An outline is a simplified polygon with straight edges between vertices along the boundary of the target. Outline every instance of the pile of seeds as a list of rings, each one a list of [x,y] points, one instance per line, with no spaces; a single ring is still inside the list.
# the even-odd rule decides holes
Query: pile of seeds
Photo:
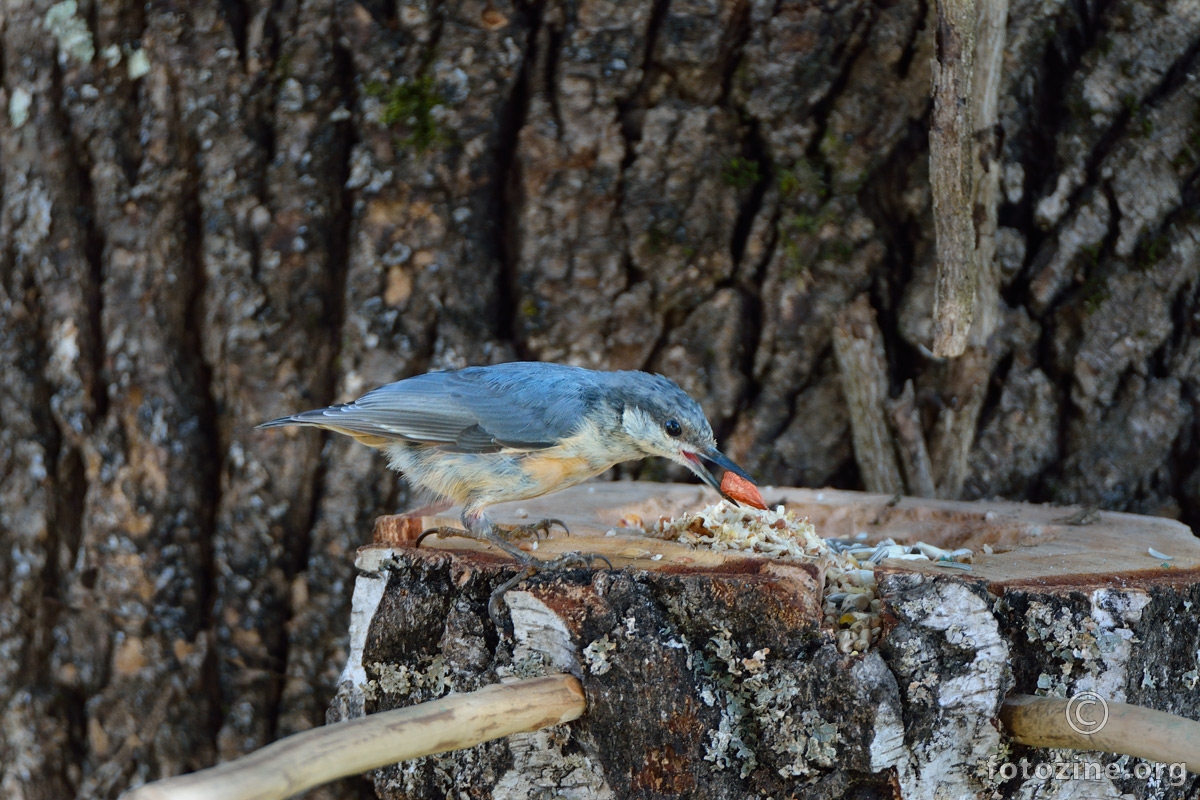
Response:
[[[890,537],[875,544],[868,544],[864,541],[832,538],[826,540],[832,549],[848,553],[860,561],[864,561],[873,567],[886,559],[903,560],[932,561],[938,566],[970,571],[970,562],[973,557],[973,551],[963,548],[949,551],[923,542],[918,542],[910,545],[898,544]],[[862,540],[866,539],[866,534],[859,534]]]
[[[969,570],[970,550],[947,551],[927,544],[899,545],[889,538],[877,544],[867,544],[865,532],[851,540],[820,538],[807,518],[801,518],[781,505],[769,510],[748,509],[721,501],[696,513],[687,513],[675,519],[662,519],[648,528],[649,535],[698,547],[759,553],[768,556],[816,563],[824,570],[823,624],[834,631],[839,651],[848,654],[862,654],[878,641],[881,627],[880,604],[873,568],[885,559],[924,560],[948,567]]]

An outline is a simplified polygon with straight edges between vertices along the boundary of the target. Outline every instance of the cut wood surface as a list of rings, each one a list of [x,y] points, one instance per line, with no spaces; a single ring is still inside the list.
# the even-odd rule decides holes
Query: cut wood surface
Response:
[[[889,561],[876,570],[884,633],[866,652],[840,652],[823,606],[822,571],[812,564],[696,549],[651,538],[632,527],[703,508],[718,498],[699,486],[596,482],[533,501],[498,505],[488,510],[498,525],[522,525],[553,516],[571,529],[537,542],[536,552],[551,557],[569,551],[604,554],[615,568],[554,570],[529,577],[504,595],[504,630],[495,630],[485,608],[492,590],[519,571],[510,559],[468,539],[427,539],[418,550],[405,545],[428,526],[457,524],[457,510],[378,519],[375,545],[360,548],[348,663],[331,716],[351,717],[421,702],[444,693],[548,671],[580,676],[589,712],[574,724],[373,772],[376,790],[382,798],[442,797],[464,791],[480,797],[517,798],[548,790],[577,798],[717,798],[762,796],[939,798],[1084,797],[1183,798],[1199,787],[1181,768],[1159,782],[1133,778],[1136,760],[1098,751],[1054,751],[1020,744],[1039,740],[1037,730],[1007,740],[999,720],[1008,694],[1071,696],[1084,692],[1184,719],[1200,719],[1196,691],[1200,637],[1190,609],[1200,606],[1200,548],[1187,528],[1173,521],[1080,508],[915,499],[839,491],[765,487],[764,498],[810,517],[821,535],[974,548],[973,570],[964,572],[913,561]],[[1010,778],[1010,765],[1026,761],[1030,772],[1063,759],[1106,771],[1099,783]]]
[[[975,554],[970,575],[997,589],[1025,585],[1139,585],[1162,581],[1194,582],[1200,575],[1200,542],[1186,526],[1172,520],[1076,507],[1062,507],[995,501],[984,503],[914,498],[824,489],[760,487],[768,506],[783,504],[810,519],[821,536],[851,538],[865,531],[869,543],[890,537],[900,543],[921,541],[948,549],[971,548]],[[570,530],[570,537],[556,529],[552,536],[537,543],[536,551],[548,556],[575,551],[598,553],[613,559],[615,567],[636,561],[640,567],[653,569],[659,560],[655,556],[706,566],[745,556],[700,550],[647,537],[635,528],[706,506],[720,498],[701,486],[624,482],[593,482],[534,500],[491,505],[488,515],[502,527],[522,525],[549,517],[561,519]],[[412,520],[401,516],[379,518],[376,523],[375,542],[400,544],[432,526],[461,527],[458,507]],[[429,537],[421,546],[442,549],[486,549],[483,545],[463,539]],[[945,574],[945,570],[929,563],[888,561],[890,566]],[[1170,560],[1149,555],[1152,548]],[[532,541],[521,545],[533,551]]]

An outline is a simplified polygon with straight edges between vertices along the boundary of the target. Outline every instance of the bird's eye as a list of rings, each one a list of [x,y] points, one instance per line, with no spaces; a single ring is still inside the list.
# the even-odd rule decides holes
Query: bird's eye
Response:
[[[670,419],[665,422],[663,427],[665,431],[670,437],[676,438],[682,435],[682,427],[678,421],[674,419]]]

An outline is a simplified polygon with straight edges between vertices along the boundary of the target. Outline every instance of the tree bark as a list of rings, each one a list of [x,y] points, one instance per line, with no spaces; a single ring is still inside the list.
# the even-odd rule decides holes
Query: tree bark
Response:
[[[936,274],[928,147],[937,8],[920,0],[835,0],[821,4],[467,0],[410,4],[341,0],[163,3],[21,0],[0,11],[0,549],[0,723],[0,797],[113,797],[127,786],[209,765],[322,722],[346,656],[354,552],[374,517],[407,506],[407,491],[371,450],[312,431],[256,432],[252,426],[272,417],[351,398],[385,382],[433,369],[524,358],[665,372],[701,401],[725,450],[765,484],[861,487],[831,340],[838,313],[865,292],[882,331],[889,398],[910,379],[939,494],[1077,503],[1200,521],[1195,410],[1200,391],[1200,342],[1194,335],[1200,252],[1197,206],[1200,22],[1194,1],[1011,2],[997,92],[998,130],[986,169],[999,181],[993,305],[994,329],[963,366],[931,358]],[[619,469],[621,476],[685,477],[653,460]],[[351,781],[318,795],[345,799],[365,789]]]

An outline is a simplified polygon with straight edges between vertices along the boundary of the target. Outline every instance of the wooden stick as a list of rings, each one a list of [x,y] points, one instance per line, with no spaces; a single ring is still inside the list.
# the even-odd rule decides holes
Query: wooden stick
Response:
[[[908,493],[912,496],[931,498],[935,496],[932,465],[921,425],[919,412],[916,406],[914,382],[910,379],[905,382],[902,393],[898,398],[886,402],[891,427],[895,434],[899,459],[903,472]]]
[[[985,348],[970,348],[959,357],[948,363],[943,391],[948,401],[939,413],[930,445],[930,451],[937,497],[950,499],[958,498],[968,473],[970,453],[986,393],[991,367],[991,358]]]
[[[579,680],[567,673],[484,687],[474,692],[450,696],[409,707],[324,726],[287,737],[243,757],[198,772],[148,784],[122,795],[124,800],[281,800],[338,778],[425,755],[466,748],[515,733],[532,731],[578,719],[585,712],[585,699]]]
[[[1184,763],[1189,772],[1200,774],[1200,723],[1179,716],[1128,704],[1102,701],[1097,697],[1088,705],[1080,704],[1078,696],[1070,699],[1050,698],[1019,694],[1008,697],[1002,705],[1000,717],[1007,731],[1017,742],[1028,746],[1101,751],[1129,755],[1165,764]]]
[[[976,295],[975,232],[973,217],[973,144],[972,99],[976,14],[975,0],[937,0],[937,57],[933,64],[934,105],[930,131],[930,171],[937,254],[937,276],[935,285],[933,354],[942,357],[956,357],[965,350],[973,318]]]
[[[867,294],[862,294],[838,315],[832,332],[835,357],[850,418],[853,448],[863,482],[868,491],[892,494],[903,494],[904,484],[886,420],[885,404],[888,394],[886,357],[882,336]]]
[[[999,270],[996,261],[996,238],[1000,189],[1001,162],[998,101],[1002,76],[1009,0],[979,0],[974,55],[972,122],[974,129],[972,148],[975,238],[974,266],[976,281],[974,322],[970,333],[970,345],[984,347],[998,323],[1001,308]]]

